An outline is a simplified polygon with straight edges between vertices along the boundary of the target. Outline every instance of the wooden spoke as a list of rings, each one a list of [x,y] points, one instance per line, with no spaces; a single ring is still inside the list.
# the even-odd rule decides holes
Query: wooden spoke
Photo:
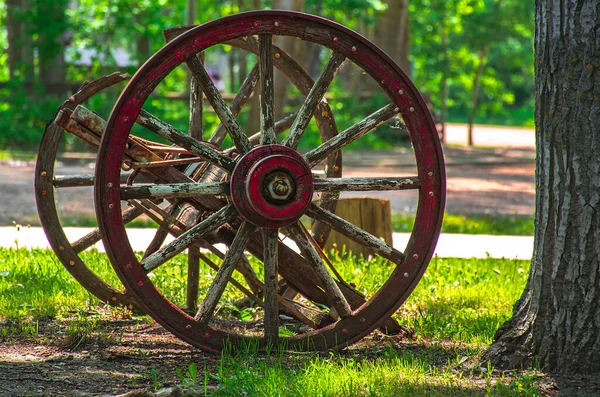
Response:
[[[259,306],[263,306],[263,301],[252,292],[245,287],[237,281],[232,277],[230,276],[228,280],[231,284],[247,296]],[[195,253],[199,258],[215,271],[219,272],[220,267],[214,263],[211,259],[196,249],[194,249]]]
[[[363,191],[374,191],[403,190],[418,189],[421,185],[421,180],[417,177],[375,177],[373,178],[329,178],[315,179],[314,184],[314,190],[321,192]]]
[[[260,108],[261,144],[265,145],[277,143],[274,127],[274,93],[272,36],[268,34],[261,34],[259,37],[259,66],[261,86]]]
[[[173,227],[172,224],[167,223],[163,219],[152,213],[148,213],[148,216],[160,225],[161,225],[161,230],[166,230],[167,232],[175,237],[179,237],[183,233],[181,229],[185,230],[185,225],[182,225],[182,229]],[[228,281],[256,303],[261,306],[263,305],[263,301],[253,293],[232,278]],[[194,252],[193,254],[203,261],[215,271],[219,271],[219,266],[217,265],[205,255],[197,249],[199,247],[193,247],[190,251]],[[223,255],[210,244],[204,244],[203,241],[199,241],[194,244],[207,249],[221,257]]]
[[[250,142],[238,123],[234,115],[227,105],[225,101],[201,62],[197,58],[193,57],[187,61],[188,66],[198,81],[203,91],[214,110],[233,140],[240,153],[245,153],[252,149]]]
[[[149,256],[157,251],[164,243],[166,239],[169,234],[169,230],[163,226],[159,222],[159,227],[156,231],[150,243],[144,252],[143,259],[147,258]]]
[[[399,111],[395,104],[389,104],[368,116],[364,119],[316,148],[306,153],[304,157],[312,168],[329,155],[342,148],[359,138],[394,116]]]
[[[247,243],[254,234],[256,227],[248,222],[244,221],[240,227],[227,253],[219,270],[207,292],[204,300],[195,317],[201,324],[207,324],[212,316],[221,297],[226,287],[228,281],[236,265],[244,254],[244,249]]]
[[[71,245],[77,254],[83,251],[92,246],[101,240],[101,235],[99,229],[96,228],[92,231],[76,241]],[[123,219],[125,225],[142,215],[144,212],[136,208],[129,208],[123,212]]]
[[[297,148],[299,142],[314,113],[317,106],[323,98],[337,72],[345,59],[344,55],[338,52],[334,52],[318,79],[311,89],[298,113],[298,115],[287,137],[284,139],[283,144],[293,148]]]
[[[200,195],[224,195],[229,194],[229,182],[207,182],[205,183],[186,183],[164,184],[148,184],[133,186],[121,187],[119,190],[121,195],[121,199],[130,199],[149,198],[153,199],[164,198],[181,198],[192,197]]]
[[[288,232],[299,248],[305,258],[312,266],[315,272],[321,281],[331,303],[341,318],[351,316],[352,312],[350,305],[342,293],[340,288],[327,269],[315,247],[310,242],[302,229],[299,225],[295,224],[287,227]]]
[[[279,135],[291,127],[296,117],[297,113],[295,113],[287,116],[275,123],[274,128],[275,134]],[[260,143],[261,136],[261,132],[258,132],[249,137],[250,141],[252,145],[256,145]],[[227,155],[231,155],[236,149],[234,146],[225,150],[224,153]]]
[[[203,136],[203,95],[200,84],[196,76],[191,76],[189,95],[190,95],[189,108],[190,113],[189,120],[189,132],[191,137],[197,140],[202,140]],[[195,55],[199,62],[203,64],[204,58],[204,53],[200,53]]]
[[[278,280],[278,229],[263,229],[264,260],[264,337],[270,343],[274,344],[277,343],[279,324],[277,292]]]
[[[79,174],[77,175],[73,175],[55,176],[52,181],[54,188],[64,188],[77,187],[94,186],[94,174]],[[125,172],[121,174],[121,181],[122,183],[126,182],[129,177],[132,173],[130,172]]]
[[[188,150],[195,155],[202,157],[214,164],[230,172],[233,171],[234,163],[231,159],[224,155],[214,148],[207,144],[183,133],[152,115],[146,111],[142,110],[137,120],[139,124],[168,140]]]
[[[258,64],[256,64],[247,76],[235,97],[231,103],[230,109],[232,114],[237,117],[240,112],[252,93],[255,87],[259,77]],[[209,139],[209,142],[219,147],[221,146],[226,135],[227,131],[224,124],[220,123],[217,127],[212,135]]]
[[[197,77],[192,75],[190,81],[190,107],[189,130],[190,136],[197,140],[202,140],[203,136],[203,95],[200,84]],[[200,268],[198,252],[195,248],[188,250],[188,264],[187,283],[186,306],[188,310],[196,308],[198,304],[199,282]],[[204,62],[204,53],[199,53],[194,56],[202,63]],[[194,218],[197,218],[197,212],[196,212]]]
[[[324,209],[313,203],[311,204],[306,213],[309,217],[323,222],[328,225],[341,234],[361,244],[374,250],[379,255],[399,265],[404,261],[405,257],[403,253],[395,249],[380,239],[336,215]]]
[[[233,205],[228,205],[211,215],[170,243],[166,245],[156,252],[146,258],[141,263],[146,271],[150,271],[158,267],[193,244],[207,233],[230,221],[235,216],[236,212]]]

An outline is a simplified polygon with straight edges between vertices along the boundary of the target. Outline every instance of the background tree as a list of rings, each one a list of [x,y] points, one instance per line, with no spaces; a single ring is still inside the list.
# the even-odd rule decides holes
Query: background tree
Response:
[[[514,308],[513,317],[498,330],[495,343],[489,348],[486,357],[501,367],[516,368],[531,364],[536,358],[543,369],[568,374],[592,374],[600,372],[600,207],[600,132],[597,128],[600,124],[600,5],[597,0],[537,0],[536,5],[535,67],[536,77],[536,183],[535,248],[526,289]]]

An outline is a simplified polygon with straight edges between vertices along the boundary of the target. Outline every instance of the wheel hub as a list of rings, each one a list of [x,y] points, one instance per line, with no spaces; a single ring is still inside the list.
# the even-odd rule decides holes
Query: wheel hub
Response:
[[[232,174],[230,187],[232,201],[242,218],[258,226],[268,228],[276,228],[289,225],[298,220],[304,213],[311,202],[314,188],[312,175],[310,167],[299,153],[293,149],[280,145],[269,145],[256,148],[244,155],[239,161]]]

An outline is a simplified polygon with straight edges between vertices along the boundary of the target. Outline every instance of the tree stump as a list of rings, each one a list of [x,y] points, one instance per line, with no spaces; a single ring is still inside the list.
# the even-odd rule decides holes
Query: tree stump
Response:
[[[336,210],[336,214],[346,220],[388,243],[391,246],[393,242],[392,237],[391,212],[390,200],[366,197],[360,197],[358,198],[345,198],[338,201]],[[370,255],[373,255],[373,251],[360,244],[359,244],[336,232],[332,231],[325,248],[329,250],[333,248],[337,250],[342,251],[345,245],[345,252],[349,253],[358,257],[362,256],[366,258]]]

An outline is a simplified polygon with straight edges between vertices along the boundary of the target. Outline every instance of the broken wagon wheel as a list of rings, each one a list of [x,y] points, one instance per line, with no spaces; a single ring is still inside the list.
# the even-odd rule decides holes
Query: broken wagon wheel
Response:
[[[67,271],[87,290],[100,300],[111,305],[120,305],[132,308],[137,307],[135,300],[121,290],[110,285],[95,274],[93,270],[84,263],[79,255],[83,251],[101,240],[99,231],[93,232],[75,241],[71,241],[66,235],[60,220],[55,194],[55,190],[75,188],[93,185],[93,175],[55,175],[55,167],[61,142],[65,129],[56,123],[67,113],[74,110],[77,106],[104,89],[128,79],[130,75],[118,73],[113,73],[86,84],[76,93],[61,105],[54,119],[46,125],[40,144],[36,164],[34,181],[36,201],[40,221],[51,247]],[[131,220],[141,214],[134,211],[129,211],[123,215],[126,221]],[[99,141],[91,139],[87,143],[97,148]]]
[[[96,211],[106,250],[121,279],[147,313],[182,340],[207,350],[219,351],[227,340],[255,340],[262,346],[277,341],[280,322],[277,285],[278,275],[300,292],[303,298],[289,302],[314,324],[310,327],[297,327],[291,336],[281,337],[288,348],[309,349],[345,348],[387,321],[410,294],[423,274],[434,249],[440,231],[445,195],[445,178],[442,154],[434,123],[421,96],[398,66],[369,41],[342,26],[322,18],[284,11],[260,11],[226,17],[195,28],[179,36],[152,57],[129,83],[113,110],[100,146],[95,182]],[[168,139],[222,169],[228,178],[217,182],[186,181],[175,175],[164,175],[165,183],[146,186],[121,186],[119,177],[127,140],[132,127],[149,95],[172,70],[187,60],[208,100],[234,142],[239,157],[224,159],[203,142],[178,139],[185,134],[172,134]],[[259,71],[261,82],[261,146],[254,147],[228,108],[201,63],[196,61],[195,55],[221,43],[256,35],[260,38]],[[408,176],[353,178],[319,178],[312,171],[323,159],[372,131],[379,125],[394,117],[401,117],[409,133],[415,158],[416,175]],[[404,253],[312,202],[314,192],[383,191],[411,190],[417,194],[416,222]],[[335,137],[302,154],[296,151],[309,122],[342,63],[347,58],[374,80],[386,95],[388,104],[373,112]],[[289,132],[283,140],[276,137],[273,114],[273,35],[293,36],[322,47],[332,55],[300,107]],[[133,196],[149,199],[168,196],[185,200],[204,213],[199,222],[168,244],[141,260],[136,257],[128,240],[121,211],[116,211],[122,201]],[[322,258],[324,254],[299,222],[303,214],[324,223],[338,232],[374,250],[377,255],[386,260],[387,280],[364,298],[349,285],[333,276]],[[227,243],[229,248],[217,272],[203,277],[207,284],[198,312],[192,316],[179,309],[155,280],[159,271],[172,271],[174,255],[204,239]],[[234,269],[243,256],[246,250],[264,263],[264,295],[261,321],[233,321],[224,310]],[[328,325],[319,325],[309,312],[318,312],[324,305],[336,321]],[[278,229],[285,232],[297,249],[283,244]]]

